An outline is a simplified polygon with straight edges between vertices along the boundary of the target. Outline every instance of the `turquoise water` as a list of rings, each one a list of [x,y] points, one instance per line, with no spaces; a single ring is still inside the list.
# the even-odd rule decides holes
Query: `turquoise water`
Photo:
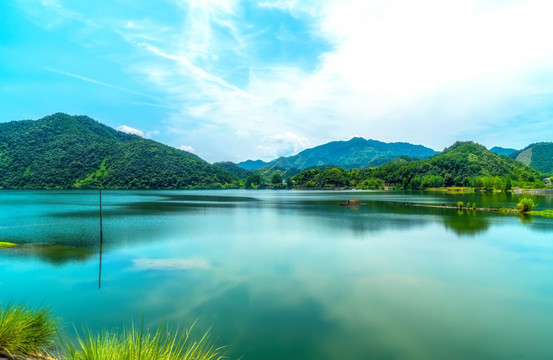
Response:
[[[227,190],[223,191],[104,191],[101,290],[99,286],[99,227],[98,194],[94,191],[0,191],[0,240],[23,244],[15,248],[0,250],[0,301],[25,301],[36,306],[49,304],[69,329],[85,324],[92,329],[117,329],[133,320],[153,327],[163,319],[181,326],[197,320],[198,333],[210,328],[219,345],[230,345],[229,352],[234,358],[263,359],[553,359],[553,219],[442,209],[411,207],[405,203],[456,204],[459,200],[483,207],[514,206],[520,197],[502,194],[458,195],[388,192],[266,191]],[[363,201],[360,207],[341,207],[337,203],[356,197]],[[551,197],[534,197],[542,208],[553,208]]]

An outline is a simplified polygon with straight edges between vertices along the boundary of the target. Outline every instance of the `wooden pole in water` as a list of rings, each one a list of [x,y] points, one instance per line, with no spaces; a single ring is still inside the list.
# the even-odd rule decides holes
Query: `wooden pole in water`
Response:
[[[99,190],[99,205],[100,225],[100,243],[99,264],[99,274],[98,289],[102,288],[101,287],[101,278],[102,258],[103,237],[102,212],[102,200],[101,187]]]

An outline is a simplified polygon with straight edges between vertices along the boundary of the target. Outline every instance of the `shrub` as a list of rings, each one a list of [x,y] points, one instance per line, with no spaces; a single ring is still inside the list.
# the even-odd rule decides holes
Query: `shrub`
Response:
[[[465,204],[461,201],[458,201],[457,204],[458,209],[462,209],[464,205]]]
[[[54,336],[58,330],[58,320],[54,318],[50,309],[44,308],[37,310],[30,309],[26,305],[22,304],[17,305],[8,303],[0,305],[0,352],[11,354],[24,355],[37,355],[43,352],[47,346],[52,345],[54,340]]]
[[[535,204],[532,198],[523,198],[517,205],[518,208],[521,213],[525,213],[532,210],[533,207],[537,206],[536,202]]]

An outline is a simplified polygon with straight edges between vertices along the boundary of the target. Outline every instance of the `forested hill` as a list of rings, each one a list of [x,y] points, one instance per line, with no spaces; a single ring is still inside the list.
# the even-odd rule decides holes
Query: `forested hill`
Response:
[[[514,152],[509,156],[541,172],[549,175],[553,175],[553,143],[549,142],[543,142],[541,143],[534,143],[519,151]]]
[[[483,146],[472,142],[457,142],[442,152],[428,159],[418,160],[400,159],[378,167],[367,169],[358,169],[349,171],[337,168],[315,169],[305,171],[295,176],[296,185],[302,187],[345,187],[352,186],[362,188],[382,188],[384,184],[399,189],[424,189],[430,187],[455,186],[470,186],[488,189],[509,189],[514,186],[527,187],[543,187],[542,176],[539,172],[510,158],[492,153]]]
[[[312,167],[331,165],[349,169],[354,168],[365,168],[383,164],[397,157],[406,156],[421,158],[426,158],[436,154],[434,150],[423,146],[400,142],[394,143],[387,143],[374,140],[369,140],[359,137],[355,137],[348,141],[333,141],[301,152],[296,155],[287,157],[282,157],[265,164],[259,161],[255,162],[249,161],[237,164],[248,169],[256,169],[255,165],[266,168],[295,169],[303,170]]]
[[[151,189],[166,188],[203,188],[220,187],[238,179],[222,168],[211,165],[197,156],[154,141],[117,131],[86,116],[70,116],[66,114],[57,113],[35,121],[29,120],[0,123],[0,189],[60,189],[83,188]]]

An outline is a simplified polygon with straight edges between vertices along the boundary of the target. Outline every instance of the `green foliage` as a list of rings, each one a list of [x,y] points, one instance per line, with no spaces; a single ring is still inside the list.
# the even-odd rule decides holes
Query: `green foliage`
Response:
[[[49,309],[34,310],[23,304],[0,304],[0,351],[8,354],[29,355],[36,355],[42,353],[48,346],[53,344],[53,340],[58,328],[58,320],[54,317]]]
[[[472,206],[472,210],[476,211],[475,210],[477,209],[476,204],[477,203],[473,203]]]
[[[316,188],[322,188],[336,183],[335,187],[352,186],[356,184],[362,188],[369,187],[370,183],[374,188],[376,183],[396,189],[411,189],[416,190],[446,186],[469,187],[475,187],[481,190],[507,190],[514,186],[525,188],[544,188],[540,173],[531,168],[523,165],[512,159],[489,152],[486,148],[481,145],[470,142],[458,142],[442,152],[428,159],[419,160],[405,159],[391,162],[374,168],[345,170],[335,168],[313,169],[309,169],[297,174],[294,178],[297,187]],[[327,178],[331,169],[334,173],[335,180],[331,182],[322,181]],[[344,176],[338,179],[338,172]]]
[[[261,177],[259,174],[255,174],[247,177],[245,184],[245,188],[248,189],[257,188],[261,185],[262,181]]]
[[[90,331],[83,331],[83,334],[78,334],[78,346],[68,342],[64,350],[64,360],[157,360],[161,359],[168,360],[218,360],[227,358],[222,353],[224,348],[215,346],[209,339],[210,334],[206,333],[198,339],[191,338],[191,329],[181,331],[171,329],[163,323],[153,332],[132,326],[124,329],[121,333],[111,333],[107,331],[97,334]]]
[[[526,213],[532,210],[532,208],[536,207],[537,205],[538,204],[534,203],[533,199],[529,198],[522,198],[518,204],[517,203],[517,207],[521,213]]]
[[[539,216],[549,218],[553,218],[553,210],[543,210],[541,211],[528,211],[527,214]]]
[[[230,174],[243,181],[247,179],[247,177],[253,174],[253,172],[245,169],[232,162],[228,161],[226,162],[217,162],[213,164],[213,165],[222,169],[230,173]]]
[[[213,166],[195,155],[156,142],[120,132],[99,123],[85,116],[74,116],[58,113],[36,121],[17,121],[0,124],[0,189],[59,189],[82,188],[147,189],[175,189],[208,188],[215,186],[226,186],[240,179],[233,175],[220,166]]]
[[[458,201],[457,204],[458,209],[462,209],[464,207],[464,203],[462,201]]]
[[[271,183],[274,185],[282,185],[282,179],[283,181],[281,174],[278,172],[276,172],[272,175],[271,179]]]
[[[17,246],[17,244],[9,242],[0,242],[0,249],[6,248],[13,247]]]
[[[286,185],[287,189],[292,189],[293,187],[293,182],[292,178],[288,177],[287,177],[285,181],[286,181]]]
[[[522,162],[539,171],[546,174],[553,174],[553,142],[542,142],[528,145],[527,147],[510,155],[510,157]]]

